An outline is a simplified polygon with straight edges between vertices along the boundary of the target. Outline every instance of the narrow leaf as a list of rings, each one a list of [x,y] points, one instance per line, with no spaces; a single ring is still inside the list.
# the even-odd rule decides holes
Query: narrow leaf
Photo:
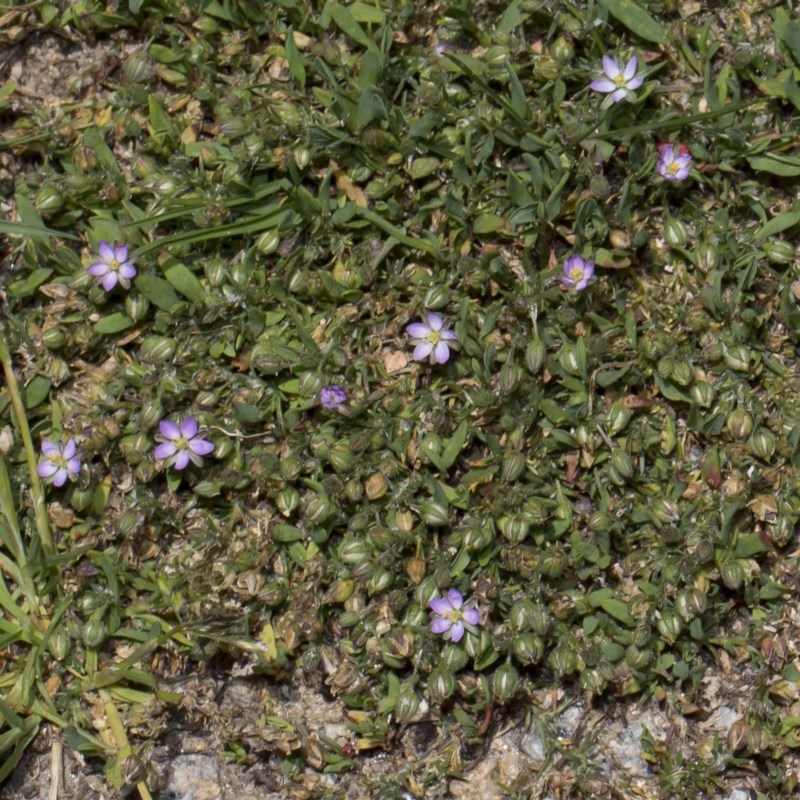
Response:
[[[654,43],[661,44],[666,41],[666,36],[662,28],[648,12],[632,0],[598,0],[599,4],[627,28],[641,38]]]

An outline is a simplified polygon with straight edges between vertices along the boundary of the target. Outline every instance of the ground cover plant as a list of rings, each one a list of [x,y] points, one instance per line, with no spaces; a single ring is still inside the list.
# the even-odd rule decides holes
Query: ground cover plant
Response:
[[[701,759],[643,736],[653,781],[664,797],[711,797],[743,766],[763,797],[789,796],[800,779],[793,753],[800,744],[799,564],[800,438],[798,225],[800,24],[787,2],[706,8],[691,2],[374,2],[83,1],[0,6],[8,55],[0,57],[0,304],[0,664],[0,782],[10,776],[44,723],[57,725],[69,746],[104,763],[109,786],[151,797],[159,784],[147,755],[181,696],[173,680],[202,669],[241,670],[275,687],[314,682],[345,707],[346,737],[311,736],[292,721],[263,713],[258,736],[230,736],[231,758],[276,757],[296,797],[333,796],[334,787],[301,790],[304,771],[347,773],[424,720],[451,734],[449,748],[419,764],[402,759],[393,783],[376,785],[379,796],[444,796],[446,782],[499,721],[531,722],[543,688],[596,704],[648,699],[700,715],[702,682],[714,667],[751,672],[748,712]],[[56,96],[30,96],[17,63],[28,46],[56,36],[64,53],[96,46],[102,57],[65,76]],[[576,752],[559,797],[596,797],[598,776],[583,769]],[[522,774],[507,797],[545,797],[533,777]]]

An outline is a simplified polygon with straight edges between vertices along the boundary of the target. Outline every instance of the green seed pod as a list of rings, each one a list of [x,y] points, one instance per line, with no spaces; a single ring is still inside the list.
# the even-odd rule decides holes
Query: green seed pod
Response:
[[[693,606],[690,594],[688,590],[683,590],[678,593],[675,602],[675,607],[678,614],[688,625],[695,617],[697,615]]]
[[[409,683],[402,683],[396,703],[394,711],[396,719],[401,723],[409,723],[415,718],[420,708],[420,701],[417,695]]]
[[[706,409],[711,407],[715,398],[715,391],[713,386],[710,382],[701,381],[693,384],[690,389],[690,394],[694,403],[700,408]]]
[[[140,347],[140,359],[146,363],[158,365],[171,362],[177,349],[177,345],[174,339],[160,336],[147,336],[142,341]]]
[[[212,288],[221,286],[226,280],[228,273],[226,264],[220,259],[213,259],[204,263],[204,270],[207,281]]]
[[[447,525],[449,518],[449,512],[447,507],[437,501],[429,500],[421,503],[413,509],[420,515],[423,522],[432,527],[438,527]]]
[[[454,693],[456,686],[456,681],[454,675],[445,668],[441,666],[437,666],[432,671],[428,680],[428,692],[432,703],[436,705],[440,705],[448,699]]]
[[[524,666],[529,666],[540,662],[544,655],[545,648],[542,639],[530,632],[525,632],[515,637],[512,644],[512,653],[519,663]]]
[[[612,451],[610,463],[619,476],[624,480],[631,478],[633,474],[633,465],[629,456],[623,448],[619,447]]]
[[[506,454],[503,460],[500,473],[501,481],[505,483],[512,483],[520,476],[525,468],[526,462],[525,456],[519,450],[512,450]]]
[[[463,542],[465,548],[472,551],[479,551],[490,545],[494,538],[490,526],[486,523],[479,525],[476,523],[465,532]]]
[[[278,494],[275,501],[278,511],[285,517],[289,517],[293,512],[299,508],[301,499],[299,491],[294,486],[286,486]]]
[[[442,654],[441,663],[445,669],[454,674],[464,668],[469,661],[469,657],[465,651],[457,645],[449,644],[444,649]]]
[[[327,455],[327,459],[338,473],[348,472],[353,467],[354,461],[354,456],[347,440],[343,440],[333,445]]]
[[[71,507],[76,511],[81,512],[88,510],[91,506],[94,494],[93,488],[89,487],[82,488],[76,485],[71,491],[69,497]]]
[[[615,401],[609,409],[606,419],[608,434],[613,437],[624,431],[628,424],[631,418],[631,411],[625,407],[621,401]]]
[[[650,625],[646,621],[641,621],[634,630],[633,637],[633,644],[640,649],[646,648],[652,638],[653,632]]]
[[[439,594],[436,577],[434,574],[423,579],[416,587],[414,591],[414,597],[419,605],[426,610],[431,599]]]
[[[667,221],[664,228],[664,238],[668,245],[673,248],[684,248],[688,241],[688,230],[685,224],[680,220],[671,216]]]
[[[517,671],[511,663],[507,661],[504,665],[500,666],[495,672],[492,679],[492,689],[494,698],[501,704],[505,704],[514,698],[519,687],[520,681],[519,675]]]
[[[429,454],[435,457],[441,455],[442,443],[441,437],[432,433],[425,436],[420,446],[420,454],[424,459],[429,460]]]
[[[363,541],[355,540],[349,540],[342,542],[338,549],[338,556],[339,560],[346,564],[359,564],[366,561],[372,557],[372,549],[369,544]]]
[[[381,498],[388,492],[388,485],[385,477],[382,472],[375,472],[367,480],[365,484],[365,491],[369,500],[373,501]]]
[[[697,588],[692,588],[689,592],[690,603],[693,610],[696,615],[702,615],[707,610],[708,600],[706,593]]]
[[[311,154],[309,148],[304,146],[298,146],[293,152],[293,157],[296,164],[301,170],[305,168],[310,161]]]
[[[536,338],[529,343],[526,349],[525,358],[526,368],[533,374],[537,374],[542,368],[545,362],[546,356],[546,349],[544,344],[540,339]]]
[[[334,583],[327,591],[324,598],[325,603],[330,604],[339,604],[343,603],[351,597],[355,588],[355,583],[352,579],[339,578]]]
[[[497,522],[498,527],[505,538],[513,544],[521,543],[529,535],[530,525],[527,519],[521,514],[512,514],[506,516],[500,517]]]
[[[583,671],[580,676],[579,682],[583,690],[593,695],[600,695],[607,687],[608,683],[608,679],[603,675],[601,670],[594,668]]]
[[[672,611],[666,610],[661,613],[661,617],[656,622],[656,628],[664,640],[669,644],[673,644],[680,636],[683,624],[679,616]]]
[[[553,58],[562,65],[572,61],[575,55],[575,51],[573,45],[565,37],[561,36],[556,39],[551,46],[550,51]]]
[[[642,650],[632,643],[626,648],[625,655],[625,661],[632,669],[641,670],[649,663],[652,658],[652,653],[646,650]]]
[[[512,393],[517,389],[521,382],[523,377],[522,369],[514,363],[510,362],[506,362],[501,368],[498,378],[498,387],[500,394],[506,396]]]
[[[287,481],[294,481],[298,479],[302,471],[302,462],[296,455],[290,455],[280,460],[279,470],[280,476]]]
[[[468,655],[474,660],[478,659],[492,647],[492,639],[487,631],[482,628],[474,632],[468,631],[463,640],[464,644],[464,648]]]
[[[393,576],[391,572],[382,568],[375,568],[367,581],[366,586],[367,593],[370,597],[384,592],[389,589],[393,582]]]
[[[344,491],[345,495],[350,502],[355,503],[361,500],[364,494],[364,490],[360,481],[354,478],[350,480],[345,484]]]
[[[579,376],[581,373],[581,367],[575,347],[570,344],[564,344],[559,353],[559,363],[564,371],[571,376]]]
[[[720,565],[720,574],[723,582],[728,589],[738,589],[743,585],[745,577],[745,573],[743,568],[739,561],[733,558],[730,558]]]
[[[726,365],[733,370],[741,372],[748,372],[750,368],[750,362],[751,358],[750,349],[743,345],[736,345],[732,347],[723,347],[723,357]]]
[[[754,423],[751,415],[745,410],[741,408],[737,408],[728,415],[726,422],[726,426],[731,436],[735,439],[742,440],[748,437],[752,431]]]
[[[706,242],[702,242],[697,247],[694,254],[695,262],[697,268],[706,273],[715,267],[718,261],[718,253],[717,249],[713,244]]]
[[[659,375],[661,377],[665,379],[671,379],[676,363],[675,359],[671,357],[666,356],[661,358],[660,358],[656,366],[656,371]]]
[[[524,599],[514,603],[509,612],[508,617],[509,624],[515,633],[520,633],[532,629],[532,618],[534,605],[532,601],[528,599]]]
[[[563,644],[558,644],[548,657],[548,663],[558,677],[564,677],[576,671],[577,667],[577,655],[571,648]]]
[[[82,626],[81,637],[85,645],[90,648],[97,648],[102,644],[106,637],[107,632],[105,624],[100,617],[93,617]]]
[[[163,406],[159,400],[149,400],[141,409],[138,420],[140,431],[145,432],[155,427],[164,417],[164,410]]]
[[[150,303],[148,299],[142,295],[136,292],[131,292],[126,295],[125,302],[125,310],[127,315],[134,323],[138,323],[145,318],[150,308]]]
[[[540,568],[543,574],[551,578],[559,578],[563,572],[565,564],[565,558],[562,553],[552,551],[544,554],[539,561]]]
[[[694,380],[694,372],[690,363],[686,361],[676,361],[673,368],[671,378],[674,382],[680,386],[685,387],[689,386]]]
[[[768,258],[772,263],[784,265],[793,263],[797,257],[794,246],[785,240],[775,240],[765,243],[762,247]]]
[[[532,609],[530,615],[530,623],[532,631],[539,636],[545,636],[549,631],[552,624],[552,618],[546,606],[542,604],[535,604]]]
[[[34,198],[34,204],[37,211],[41,214],[46,216],[57,213],[63,207],[64,193],[55,186],[47,185],[41,188],[36,194]]]
[[[670,525],[676,523],[680,520],[680,511],[676,502],[670,498],[656,498],[652,503],[650,507],[650,512],[652,517],[656,522]]]
[[[448,291],[445,287],[437,285],[429,288],[425,296],[424,305],[427,309],[434,310],[439,310],[445,307],[449,300],[449,295]]]
[[[412,602],[406,609],[403,619],[403,624],[411,628],[416,628],[425,625],[428,620],[428,615],[425,609],[418,602]]]
[[[59,627],[52,634],[49,638],[47,644],[48,650],[55,659],[60,662],[64,660],[71,649],[72,641],[66,629]]]
[[[748,446],[751,452],[759,458],[765,461],[769,461],[775,453],[777,442],[775,435],[769,429],[762,427],[758,427],[752,434],[748,442]]]
[[[675,421],[673,417],[665,414],[662,418],[662,426],[660,436],[660,447],[661,451],[664,455],[668,455],[672,453],[677,443],[677,431]]]

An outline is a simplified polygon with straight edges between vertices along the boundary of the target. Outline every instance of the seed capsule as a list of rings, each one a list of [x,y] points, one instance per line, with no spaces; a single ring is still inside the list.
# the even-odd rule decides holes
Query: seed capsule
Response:
[[[679,616],[675,613],[671,611],[663,611],[660,618],[656,622],[657,629],[663,638],[668,644],[672,644],[677,640],[680,635],[683,625]]]
[[[633,474],[633,465],[629,456],[623,448],[619,447],[612,451],[610,462],[613,467],[619,476],[624,480],[631,478]]]
[[[512,450],[506,454],[503,460],[501,468],[501,480],[505,483],[511,483],[517,479],[522,473],[526,464],[525,456],[519,450]]]
[[[516,694],[520,681],[518,672],[510,662],[507,662],[495,671],[492,681],[492,688],[494,697],[499,703],[504,704],[513,699]]]
[[[735,439],[742,440],[749,436],[752,431],[754,422],[752,416],[745,410],[741,408],[737,408],[728,415],[726,422],[726,426],[731,436]]]
[[[456,686],[456,681],[454,676],[450,671],[443,667],[437,667],[432,670],[428,680],[428,690],[431,701],[436,705],[440,705],[454,693]]]
[[[788,264],[793,263],[797,256],[794,246],[785,240],[776,240],[765,243],[762,248],[771,262],[777,264]]]
[[[527,345],[525,356],[526,368],[533,374],[537,374],[542,368],[544,364],[546,356],[546,349],[544,344],[540,339],[536,338]]]
[[[498,518],[498,526],[502,534],[507,540],[513,544],[517,544],[523,541],[528,535],[530,529],[530,525],[527,519],[520,514],[514,514]]]
[[[283,516],[288,517],[299,507],[301,498],[298,490],[292,486],[288,486],[281,490],[276,498],[276,505],[279,511]]]
[[[95,648],[100,646],[105,639],[107,631],[102,619],[94,618],[86,622],[83,627],[81,633],[81,637],[85,645],[90,648]]]
[[[670,247],[677,248],[684,248],[688,240],[688,230],[685,224],[680,220],[671,216],[667,221],[664,228],[664,239]]]
[[[395,716],[400,723],[407,723],[412,721],[417,714],[420,708],[420,700],[409,683],[403,683],[395,705]]]
[[[733,370],[741,372],[749,372],[751,356],[749,348],[743,345],[736,345],[732,347],[727,347],[723,346],[723,357],[726,365]]]
[[[530,632],[526,632],[519,635],[514,638],[512,646],[512,652],[517,661],[524,666],[528,666],[538,663],[542,658],[544,654],[544,644],[541,638]]]
[[[707,382],[701,381],[693,384],[690,389],[690,394],[694,403],[699,407],[705,409],[710,408],[714,401],[715,395],[715,391],[713,385]]]
[[[777,441],[775,436],[768,428],[760,427],[753,432],[748,442],[748,446],[752,453],[763,460],[768,461],[772,458],[775,452]]]

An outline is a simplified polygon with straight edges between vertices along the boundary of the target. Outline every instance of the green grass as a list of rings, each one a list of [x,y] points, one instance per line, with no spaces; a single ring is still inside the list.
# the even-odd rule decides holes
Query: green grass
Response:
[[[155,666],[163,654],[187,664],[248,662],[274,682],[317,673],[349,709],[359,751],[381,746],[427,702],[440,724],[475,742],[488,709],[517,704],[541,686],[561,686],[572,696],[695,700],[709,666],[727,659],[753,666],[764,688],[742,739],[718,744],[715,782],[744,759],[755,759],[758,789],[771,797],[793,789],[781,760],[798,746],[800,680],[790,616],[798,585],[800,389],[797,377],[800,282],[797,203],[800,22],[781,3],[708,14],[672,2],[457,2],[431,10],[423,2],[359,2],[121,2],[113,13],[88,0],[62,8],[47,2],[19,11],[25,28],[106,43],[111,70],[60,106],[29,101],[8,78],[0,87],[0,147],[16,166],[2,244],[0,354],[6,382],[0,393],[0,748],[7,777],[45,719],[62,727],[71,746],[106,761],[109,784],[149,796],[145,741],[126,732],[152,701],[175,703]],[[216,447],[203,466],[179,472],[152,459],[160,419],[195,415]],[[453,586],[479,605],[482,623],[455,645],[430,632],[427,602]],[[448,364],[414,363],[405,327],[428,309],[444,315],[458,339]],[[604,54],[637,58],[645,81],[633,100],[608,106],[590,88]],[[644,742],[660,787],[674,797],[697,797],[717,785],[697,766]],[[106,293],[86,271],[101,241],[128,243],[139,272],[131,287]],[[35,471],[41,440],[77,440],[84,468],[65,488],[43,487]],[[661,142],[684,143],[694,157],[689,180],[668,184],[655,170]],[[565,292],[559,281],[566,256],[594,258],[595,280],[584,292]],[[359,755],[325,740],[311,765],[329,771],[349,770]],[[319,390],[332,382],[346,388],[348,404],[336,412],[319,407]],[[100,707],[114,736],[100,736],[91,724]],[[412,780],[426,786],[449,767],[444,763]],[[299,749],[285,769],[301,768]]]

